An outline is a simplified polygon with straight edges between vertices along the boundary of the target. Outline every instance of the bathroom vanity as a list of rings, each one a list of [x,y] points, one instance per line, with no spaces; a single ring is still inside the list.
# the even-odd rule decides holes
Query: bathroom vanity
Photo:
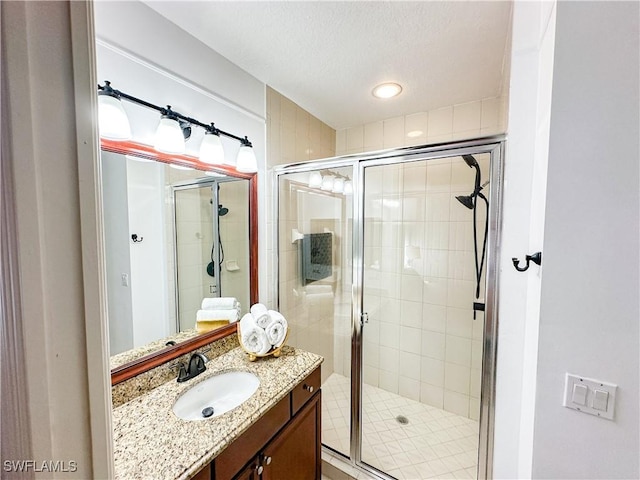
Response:
[[[320,367],[323,357],[287,346],[279,358],[267,358],[251,363],[243,349],[236,348],[209,361],[206,371],[194,379],[181,383],[172,380],[114,409],[113,414],[115,475],[122,479],[138,478],[218,480],[246,479],[259,480],[292,479],[320,479],[320,418],[321,414]],[[214,376],[231,371],[250,372],[259,378],[260,385],[254,394],[236,408],[219,416],[192,421],[182,420],[175,415],[172,408],[178,397],[199,383]]]

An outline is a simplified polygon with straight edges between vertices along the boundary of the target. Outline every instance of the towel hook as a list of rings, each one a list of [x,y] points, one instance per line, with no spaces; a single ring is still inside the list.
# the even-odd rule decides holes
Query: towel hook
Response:
[[[523,268],[519,266],[519,259],[515,257],[512,258],[513,264],[517,271],[522,272],[529,270],[530,262],[532,262],[538,265],[541,265],[542,257],[542,252],[537,252],[532,255],[526,255],[525,258],[526,264]]]
[[[139,243],[143,241],[143,237],[138,237],[138,235],[137,234],[133,234],[132,233],[131,238],[134,243]]]

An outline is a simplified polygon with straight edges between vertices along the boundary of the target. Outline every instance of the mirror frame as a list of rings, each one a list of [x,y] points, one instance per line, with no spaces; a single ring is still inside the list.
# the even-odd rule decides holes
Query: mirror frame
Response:
[[[169,164],[177,164],[205,171],[214,171],[237,178],[249,180],[249,235],[250,243],[249,260],[250,304],[258,303],[258,182],[257,173],[247,173],[237,172],[233,167],[222,165],[212,165],[201,162],[198,158],[190,155],[166,154],[156,151],[153,147],[133,141],[115,141],[101,138],[101,149],[108,152],[135,156]],[[205,345],[233,334],[237,332],[237,322],[227,326],[199,335],[172,346],[148,354],[119,366],[111,370],[111,385],[113,386],[181,356]]]

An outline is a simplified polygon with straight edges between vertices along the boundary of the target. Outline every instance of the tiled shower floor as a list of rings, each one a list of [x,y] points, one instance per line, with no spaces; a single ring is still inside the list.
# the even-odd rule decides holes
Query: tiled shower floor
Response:
[[[478,422],[365,384],[363,388],[363,437],[362,460],[396,478],[406,480],[438,478],[476,479],[477,465]],[[349,454],[350,379],[334,372],[323,384],[322,415],[322,443],[342,453]],[[410,423],[403,425],[396,421],[398,415],[406,416]]]

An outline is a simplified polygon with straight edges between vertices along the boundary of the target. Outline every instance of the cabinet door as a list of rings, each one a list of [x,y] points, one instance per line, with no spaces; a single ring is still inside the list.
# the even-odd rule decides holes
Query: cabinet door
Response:
[[[319,390],[313,398],[280,433],[276,438],[267,445],[263,451],[261,463],[264,468],[262,475],[262,480],[320,480],[321,476],[320,451],[320,398],[321,394]]]

